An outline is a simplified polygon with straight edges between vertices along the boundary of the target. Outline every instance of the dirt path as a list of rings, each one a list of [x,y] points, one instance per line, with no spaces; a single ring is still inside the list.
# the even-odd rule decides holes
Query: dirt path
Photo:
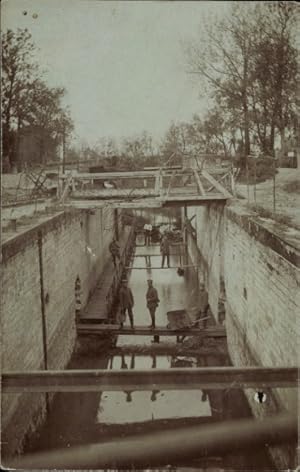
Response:
[[[275,196],[275,214],[277,218],[281,219],[281,222],[297,229],[300,229],[300,192],[299,188],[300,182],[300,169],[289,169],[279,169],[275,179],[275,187],[276,191]],[[258,210],[262,208],[269,212],[271,218],[273,211],[273,179],[270,179],[256,185],[256,203]],[[249,191],[246,184],[237,184],[237,190],[238,194],[245,198],[247,202],[253,208],[255,205],[255,185],[249,185]],[[296,187],[298,184],[298,190]]]

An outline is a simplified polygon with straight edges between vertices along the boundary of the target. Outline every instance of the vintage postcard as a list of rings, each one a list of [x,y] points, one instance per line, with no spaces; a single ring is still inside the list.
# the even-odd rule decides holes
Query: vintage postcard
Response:
[[[1,464],[4,469],[35,470],[256,471],[296,470],[298,465],[298,381],[300,206],[300,156],[297,85],[299,81],[299,5],[293,1],[195,1],[3,0],[1,5],[2,165],[1,189],[2,267],[1,280],[2,370],[1,413]]]

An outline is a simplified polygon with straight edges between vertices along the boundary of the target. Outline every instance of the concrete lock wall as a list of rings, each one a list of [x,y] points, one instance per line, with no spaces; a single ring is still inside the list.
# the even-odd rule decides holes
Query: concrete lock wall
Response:
[[[70,358],[73,349],[76,334],[75,327],[75,281],[78,274],[81,280],[82,304],[84,306],[110,256],[108,246],[114,231],[114,210],[104,209],[93,212],[60,213],[3,244],[2,251],[3,270],[2,275],[2,371],[25,371],[45,368],[45,350],[49,369],[60,369],[65,367]],[[21,449],[27,434],[31,433],[46,414],[46,395],[42,394],[2,395],[2,430],[3,452],[9,454]],[[41,277],[43,285],[45,337],[43,335],[43,321],[41,297]],[[40,269],[42,263],[42,276]]]
[[[224,206],[212,205],[195,208],[187,208],[187,217],[190,222],[187,226],[188,244],[189,255],[193,263],[197,268],[199,282],[204,282],[208,291],[210,308],[216,319],[218,319],[218,303],[221,292],[221,282],[224,271],[224,240],[223,236],[224,228]]]
[[[211,310],[217,322],[219,321],[219,301],[226,298],[226,328],[229,353],[234,366],[249,366],[254,365],[271,366],[297,366],[297,315],[300,311],[298,251],[264,226],[262,222],[258,222],[244,207],[234,204],[223,207],[215,203],[208,206],[188,209],[188,218],[197,215],[192,221],[188,233],[189,254],[194,264],[200,266],[201,275],[198,279],[204,279],[208,291]],[[297,415],[297,389],[274,389],[270,392],[266,392],[266,402],[260,403],[255,400],[255,390],[248,388],[245,392],[255,417],[263,417],[279,411],[289,411]],[[290,468],[296,451],[274,447],[272,454],[280,468]]]

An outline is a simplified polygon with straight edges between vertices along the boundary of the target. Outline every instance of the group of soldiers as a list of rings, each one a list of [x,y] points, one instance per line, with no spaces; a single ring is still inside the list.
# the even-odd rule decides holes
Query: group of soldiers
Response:
[[[132,291],[128,285],[127,279],[123,279],[121,282],[121,286],[119,291],[120,313],[120,325],[122,329],[126,318],[126,314],[128,314],[131,328],[134,328],[134,314],[133,316],[134,299]],[[149,311],[151,322],[149,328],[155,328],[155,314],[160,301],[158,295],[157,289],[153,286],[153,281],[150,279],[147,280],[148,287],[146,293],[146,305]],[[170,243],[167,233],[162,235],[160,242],[160,250],[162,258],[161,263],[162,269],[167,261],[167,267],[170,267]],[[208,306],[208,296],[204,286],[204,284],[200,284],[199,303],[199,319],[203,318],[207,314]],[[120,248],[115,236],[109,246],[109,248],[115,268],[118,260],[120,260]],[[149,245],[150,241],[152,226],[147,224],[144,226],[145,244]]]
[[[134,314],[133,316],[134,299],[132,291],[128,284],[127,280],[123,278],[119,292],[120,312],[120,326],[122,329],[126,318],[126,314],[128,314],[131,328],[134,329]],[[154,286],[152,279],[147,280],[148,287],[146,293],[146,305],[150,313],[151,321],[149,328],[155,328],[156,324],[155,315],[160,301],[157,290]],[[209,306],[208,299],[208,294],[203,283],[201,283],[199,287],[198,302],[198,307],[197,322],[204,320],[206,321]],[[206,322],[203,324],[206,325]]]
[[[170,267],[170,244],[169,239],[167,234],[164,234],[161,239],[160,242],[160,250],[162,257],[161,263],[161,267],[163,268],[165,264],[165,260],[167,263],[167,267]],[[120,247],[115,237],[114,237],[112,241],[109,246],[109,248],[114,266],[115,268],[117,264],[117,260],[120,260]],[[150,236],[146,234],[146,236],[147,242]],[[147,232],[150,230],[146,230]]]
[[[121,285],[119,293],[119,298],[121,315],[120,324],[121,328],[123,328],[123,325],[126,319],[126,314],[128,314],[129,319],[131,328],[134,328],[133,308],[134,304],[134,299],[132,291],[128,285],[127,280],[123,278]],[[159,299],[157,290],[153,287],[153,282],[150,278],[148,281],[147,279],[148,288],[146,294],[146,304],[150,314],[151,320],[151,325],[148,327],[155,328],[155,313],[160,301]]]
[[[126,318],[126,312],[128,315],[131,327],[134,328],[133,311],[134,302],[134,298],[131,290],[128,286],[128,283],[126,279],[122,279],[121,286],[119,293],[119,299],[121,311],[121,327],[123,327],[124,322]],[[151,319],[151,324],[149,327],[155,328],[155,313],[159,303],[160,302],[157,291],[153,285],[153,281],[149,279],[147,282],[148,284],[148,288],[146,294],[146,301],[147,307],[149,311]],[[112,256],[113,263],[116,268],[117,259],[120,260],[120,248],[118,243],[114,237],[110,244],[109,249]],[[167,247],[167,255],[168,267],[169,265],[169,244]],[[163,255],[163,261],[165,256]]]

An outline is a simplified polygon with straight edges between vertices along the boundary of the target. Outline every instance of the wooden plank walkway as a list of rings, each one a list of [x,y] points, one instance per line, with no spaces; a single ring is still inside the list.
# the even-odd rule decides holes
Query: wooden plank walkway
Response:
[[[198,266],[193,264],[187,265],[182,265],[179,263],[175,266],[167,266],[163,267],[159,266],[154,266],[149,265],[149,267],[139,267],[129,266],[124,269],[133,270],[147,270],[148,268],[152,270],[153,269],[157,270],[158,269],[162,269],[160,270],[167,269],[178,269],[179,267],[184,269],[185,268],[192,268],[203,267],[199,265]]]
[[[159,343],[153,343],[150,345],[123,345],[116,347],[110,349],[110,355],[116,357],[116,356],[133,355],[137,357],[142,356],[148,356],[152,357],[159,356],[173,356],[182,358],[189,357],[197,358],[198,357],[204,357],[208,356],[217,358],[222,357],[228,357],[227,353],[215,346],[209,347],[202,346],[195,348],[188,347],[181,343],[171,343],[161,342]]]
[[[215,326],[204,329],[195,328],[173,329],[165,327],[160,327],[152,328],[144,326],[137,326],[133,329],[130,327],[125,326],[122,328],[118,325],[83,323],[78,323],[77,328],[77,332],[80,334],[102,334],[123,335],[146,336],[190,336],[213,337],[226,337],[226,329],[222,326]]]
[[[104,269],[104,273],[98,283],[96,288],[91,297],[86,307],[81,314],[80,321],[84,323],[87,322],[92,322],[92,320],[98,321],[104,321],[108,319],[108,312],[107,308],[106,297],[110,289],[112,284],[115,271],[113,264],[111,260],[109,260]]]
[[[92,295],[85,308],[81,313],[80,320],[82,323],[99,322],[104,322],[108,320],[109,315],[108,310],[107,297],[113,284],[114,278],[115,276],[117,278],[121,276],[121,272],[125,267],[125,262],[122,268],[118,265],[117,270],[114,266],[110,256],[102,272],[102,274]],[[120,250],[122,255],[127,243],[128,234],[124,234],[119,240]]]
[[[136,391],[146,391],[155,389],[162,390],[220,389],[235,388],[275,388],[298,387],[298,369],[294,367],[268,368],[262,367],[245,367],[241,368],[231,367],[205,367],[203,368],[179,368],[139,370],[107,370],[103,369],[87,370],[43,371],[19,372],[3,372],[2,377],[2,393],[46,392],[115,391],[131,390]]]

